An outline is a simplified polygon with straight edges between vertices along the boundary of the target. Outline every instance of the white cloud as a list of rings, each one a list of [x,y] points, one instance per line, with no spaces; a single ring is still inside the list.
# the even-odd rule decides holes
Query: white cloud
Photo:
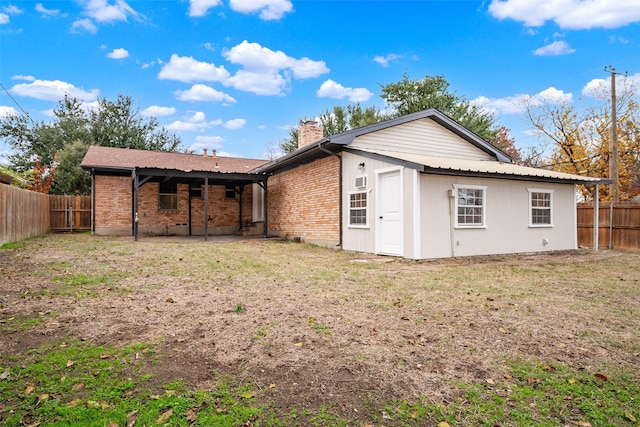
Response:
[[[500,98],[489,98],[481,96],[471,101],[472,104],[483,108],[491,113],[512,114],[516,114],[523,113],[529,106],[534,107],[546,104],[565,104],[573,102],[573,95],[557,89],[552,86],[534,95],[520,94],[512,96]]]
[[[236,103],[235,99],[229,95],[217,90],[203,84],[196,84],[187,90],[181,90],[174,92],[174,94],[178,100],[185,101],[217,102]]]
[[[77,88],[71,84],[58,80],[36,80],[30,83],[17,84],[11,88],[11,92],[18,95],[42,100],[53,101],[58,101],[64,98],[65,93],[80,100],[95,100],[99,95],[99,89],[94,89],[87,91]]]
[[[190,117],[188,117],[183,120],[178,120],[164,127],[168,130],[175,131],[201,131],[212,127],[221,125],[223,121],[219,119],[212,121],[207,121],[205,113],[201,112],[196,112]]]
[[[77,33],[83,30],[93,34],[97,33],[97,28],[95,24],[90,19],[84,18],[86,19],[82,19],[74,21],[71,26],[71,32]]]
[[[18,115],[18,111],[13,107],[9,106],[0,106],[0,117],[5,117],[9,116]]]
[[[0,13],[0,25],[4,24],[8,24],[10,22],[10,18],[8,14],[2,13]]]
[[[250,43],[246,40],[228,50],[223,51],[223,56],[231,63],[240,65],[244,67],[223,84],[240,90],[247,91],[260,95],[283,95],[286,88],[290,81],[290,75],[297,79],[313,78],[330,71],[324,61],[315,61],[305,57],[300,59],[293,58],[280,51],[274,51],[255,43]]]
[[[160,117],[173,115],[176,111],[176,107],[171,107],[155,106],[156,105],[145,108],[141,113],[142,116],[149,117]]]
[[[203,135],[199,135],[195,137],[195,141],[197,144],[201,144],[201,146],[205,146],[205,145],[210,147],[217,148],[221,147],[221,143],[225,141],[221,136]]]
[[[3,12],[4,12],[10,15],[17,15],[23,13],[23,10],[14,5],[7,5],[2,8]]]
[[[224,123],[224,127],[231,130],[236,130],[240,129],[245,126],[246,122],[246,120],[241,118],[239,118],[235,119],[229,120]]]
[[[534,50],[533,53],[538,56],[556,56],[570,54],[575,52],[575,49],[570,48],[570,46],[564,41],[555,41],[547,45]]]
[[[138,19],[142,16],[137,12],[124,0],[117,0],[112,4],[110,4],[109,0],[84,0],[83,3],[85,15],[100,23],[108,23],[116,21],[127,22],[128,15]]]
[[[198,17],[205,16],[209,9],[221,5],[221,0],[190,0],[189,16],[194,17]]]
[[[284,14],[293,11],[293,4],[288,0],[230,0],[230,7],[235,11],[247,14],[260,12],[260,18],[264,20],[276,20],[281,19]]]
[[[527,26],[535,27],[544,25],[548,21],[553,21],[562,28],[571,29],[616,28],[640,21],[640,0],[613,1],[609,0],[539,0],[535,1],[527,0],[492,0],[489,6],[489,12],[497,19],[512,19],[522,22]]]
[[[182,57],[176,54],[172,54],[170,61],[163,66],[158,76],[159,79],[175,80],[184,82],[207,81],[215,81],[222,82],[229,78],[229,72],[222,66],[217,67],[213,64],[198,61],[191,57]]]
[[[117,48],[107,54],[107,57],[113,59],[123,59],[128,57],[129,53],[126,49],[122,48]]]
[[[581,92],[583,96],[601,99],[610,99],[611,95],[611,83],[610,79],[603,79],[597,78],[590,81],[584,86]],[[640,73],[628,76],[618,75],[616,77],[616,81],[617,93],[621,93],[628,90],[632,93],[637,93],[640,89]]]
[[[30,81],[34,81],[35,79],[36,78],[30,75],[15,75],[10,78],[13,80],[19,80]]]
[[[44,7],[42,3],[37,3],[35,7],[35,10],[40,13],[44,16],[50,17],[61,16],[60,9],[48,9]]]
[[[379,64],[383,67],[388,67],[388,66],[390,62],[401,58],[403,56],[396,54],[390,54],[386,56],[378,56],[374,57],[373,61]]]
[[[328,78],[321,86],[316,93],[320,97],[325,97],[339,99],[348,98],[350,102],[361,102],[368,101],[374,94],[365,88],[348,88]]]

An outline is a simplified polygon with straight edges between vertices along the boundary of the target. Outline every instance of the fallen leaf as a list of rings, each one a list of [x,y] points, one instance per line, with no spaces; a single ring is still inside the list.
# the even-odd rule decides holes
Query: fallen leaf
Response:
[[[96,401],[95,401],[90,400],[85,402],[85,407],[87,407],[89,409],[98,409],[100,408],[100,404]]]
[[[66,363],[66,366],[67,368],[72,366],[77,362],[70,360]]]
[[[411,418],[416,419],[419,417],[419,413],[415,410],[412,410],[410,414]]]
[[[555,368],[547,365],[546,365],[542,367],[543,370],[548,372],[555,371]]]
[[[110,404],[108,402],[104,401],[98,401],[98,407],[103,410],[106,410],[110,408]]]
[[[296,347],[302,347],[303,345],[303,343],[302,342],[299,342],[294,344]]]
[[[503,334],[506,334],[507,332],[504,328],[500,327],[502,328],[499,328],[499,332]]]
[[[163,424],[167,423],[169,419],[172,415],[173,414],[173,410],[172,409],[168,409],[168,410],[158,417],[156,421],[157,424]]]
[[[601,379],[601,380],[606,382],[607,380],[608,382],[608,377],[603,374],[597,373],[593,375],[596,376],[594,377]]]
[[[450,425],[446,422],[442,422],[438,423],[437,427],[450,427]]]
[[[10,372],[11,371],[7,370],[0,374],[0,380],[4,380],[8,378],[10,376]]]
[[[574,424],[579,426],[586,427],[593,427],[591,426],[593,425],[586,421],[575,421]]]
[[[627,419],[635,423],[636,422],[636,418],[628,411],[627,412],[626,410],[624,414]]]
[[[576,379],[572,378],[571,378],[568,380],[569,384],[574,384],[576,383]]]
[[[82,403],[82,400],[78,398],[76,398],[66,404],[65,406],[68,408],[73,408],[77,406],[81,403]]]
[[[171,396],[175,395],[176,391],[174,390],[165,390],[165,394],[169,396]]]
[[[193,422],[197,421],[196,420],[196,416],[195,412],[191,409],[190,409],[186,411],[181,415],[184,415],[188,421]]]
[[[119,427],[119,424],[113,421],[110,421],[108,425],[108,427]]]
[[[25,389],[24,393],[28,395],[29,394],[31,394],[34,390],[34,386],[33,384],[29,384]]]
[[[241,394],[241,396],[245,399],[250,399],[254,397],[255,396],[255,392],[253,391],[247,391]]]
[[[72,390],[76,391],[79,390],[83,389],[85,386],[85,384],[83,383],[77,383],[72,386]]]
[[[126,427],[133,427],[137,419],[138,409],[134,410],[127,415],[126,422]]]
[[[152,395],[151,394],[150,399],[155,400],[157,400],[161,397],[158,395]]]
[[[495,384],[494,380],[490,378],[488,378],[485,380],[488,384],[493,385]]]
[[[174,302],[173,298],[169,297],[165,300],[165,302],[170,303],[174,303]]]

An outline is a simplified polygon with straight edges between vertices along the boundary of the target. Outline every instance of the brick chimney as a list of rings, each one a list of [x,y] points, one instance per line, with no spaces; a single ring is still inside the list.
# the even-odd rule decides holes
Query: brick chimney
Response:
[[[300,148],[311,144],[323,138],[323,128],[315,121],[311,120],[303,123],[298,130],[298,148]]]
[[[207,148],[203,148],[203,156],[206,157],[207,157]]]

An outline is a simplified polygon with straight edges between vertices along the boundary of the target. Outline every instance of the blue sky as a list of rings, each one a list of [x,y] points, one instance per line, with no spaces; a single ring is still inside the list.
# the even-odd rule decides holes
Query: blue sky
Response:
[[[0,90],[0,116],[26,110],[34,119],[51,120],[51,111],[66,93],[83,100],[89,109],[98,97],[115,100],[119,94],[131,96],[143,115],[154,115],[162,125],[181,136],[184,147],[200,152],[202,148],[217,149],[219,154],[263,159],[270,146],[276,146],[300,118],[310,118],[337,105],[359,102],[364,106],[385,107],[379,95],[381,85],[401,80],[404,72],[416,80],[427,75],[444,75],[454,92],[495,112],[499,122],[509,127],[518,147],[537,144],[525,125],[522,103],[523,96],[535,102],[573,102],[591,95],[592,87],[608,83],[607,64],[629,73],[630,79],[640,80],[640,0],[509,0],[465,1],[195,0],[84,0],[52,1],[0,0],[0,81],[10,94]],[[8,153],[9,147],[0,143],[0,153]]]

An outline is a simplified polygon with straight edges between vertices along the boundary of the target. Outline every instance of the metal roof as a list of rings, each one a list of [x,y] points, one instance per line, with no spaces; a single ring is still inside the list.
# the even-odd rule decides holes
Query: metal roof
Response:
[[[544,169],[529,167],[496,161],[471,160],[430,156],[390,151],[362,149],[350,149],[349,152],[379,156],[390,160],[399,159],[406,165],[425,173],[444,174],[467,176],[508,177],[515,179],[538,181],[561,182],[580,184],[609,184],[609,180],[560,172]]]

